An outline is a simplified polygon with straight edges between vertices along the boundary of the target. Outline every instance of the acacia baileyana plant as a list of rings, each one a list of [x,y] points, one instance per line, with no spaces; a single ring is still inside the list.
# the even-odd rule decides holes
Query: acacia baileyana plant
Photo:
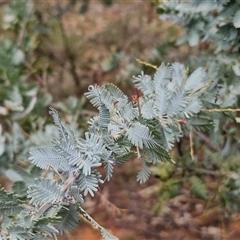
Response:
[[[212,96],[208,97],[206,88],[214,82],[209,80],[203,68],[198,68],[189,77],[187,70],[180,63],[166,64],[162,63],[152,78],[142,73],[133,79],[136,87],[136,93],[130,100],[119,88],[112,84],[90,86],[88,91],[85,95],[99,111],[99,115],[89,120],[89,128],[84,138],[77,139],[71,129],[62,123],[55,109],[50,108],[50,112],[59,131],[59,138],[54,140],[51,146],[38,147],[31,150],[29,160],[34,165],[29,173],[23,169],[19,171],[25,180],[13,183],[13,193],[9,193],[3,189],[0,190],[0,213],[2,217],[2,224],[1,239],[24,239],[45,240],[67,232],[76,227],[82,217],[87,219],[94,227],[98,228],[105,239],[117,239],[92,219],[81,206],[85,202],[83,197],[89,194],[93,197],[95,192],[99,190],[99,184],[110,180],[115,166],[123,163],[133,156],[137,157],[142,163],[142,168],[136,178],[141,184],[147,180],[151,172],[149,166],[164,162],[174,162],[169,153],[174,143],[185,134],[191,136],[192,131],[200,131],[209,130],[213,125],[214,120],[209,116],[207,106],[216,105]],[[98,170],[99,166],[104,166],[106,174],[103,178]],[[44,178],[36,168],[37,167],[45,170]]]

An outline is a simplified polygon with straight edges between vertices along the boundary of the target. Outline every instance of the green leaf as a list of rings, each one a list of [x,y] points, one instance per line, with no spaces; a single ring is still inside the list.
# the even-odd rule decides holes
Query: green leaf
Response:
[[[174,136],[173,131],[170,127],[164,126],[163,126],[159,124],[158,127],[160,128],[161,132],[162,136],[161,134],[162,145],[168,150],[172,149],[173,145],[173,144],[175,141],[175,140]]]
[[[0,215],[16,215],[23,209],[21,205],[21,201],[17,199],[17,198],[13,193],[9,193],[5,190],[3,189],[4,188],[0,189]]]
[[[1,228],[2,230],[6,230],[7,228],[11,226],[12,222],[12,218],[4,215],[5,216],[1,216],[1,220],[2,224],[1,222]],[[0,239],[2,237],[1,233],[0,235]],[[5,239],[7,239],[6,237]]]
[[[59,222],[59,219],[56,217],[52,219],[51,218],[43,217],[44,218],[39,218],[35,220],[34,225],[34,230],[37,232],[42,232],[48,235],[49,236],[53,236],[55,234],[59,234],[59,232],[52,224],[52,223]]]
[[[205,200],[209,199],[208,198],[208,191],[206,187],[206,186],[201,179],[196,176],[191,176],[190,179],[191,184],[192,184],[190,188],[191,193],[192,193],[197,196]]]
[[[233,72],[234,70],[235,75],[240,76],[240,64],[236,64],[232,66]]]
[[[135,155],[135,153],[131,151],[129,152],[128,152],[116,157],[116,162],[120,164],[124,163],[125,162],[131,157]]]
[[[15,194],[17,194],[21,196],[24,196],[27,192],[27,187],[24,181],[18,181],[14,182],[12,186],[12,190],[13,190]]]
[[[240,10],[238,10],[234,15],[233,20],[233,24],[235,28],[240,28]]]
[[[80,218],[77,205],[75,205],[71,204],[68,208],[62,208],[57,215],[57,216],[61,217],[61,221],[60,221],[53,225],[59,230],[60,234],[67,233],[71,230],[75,228],[79,224],[80,220]]]
[[[0,202],[1,206],[0,204],[0,216],[4,216],[2,215],[8,216],[10,215],[15,216],[20,213],[23,208],[22,206],[17,203],[11,202]]]
[[[20,178],[23,182],[24,179],[25,184],[28,185],[33,183],[34,182],[33,177],[31,174],[32,173],[30,173],[24,169],[20,167],[15,165],[15,166],[12,167],[12,170],[16,172],[19,176],[20,174]]]
[[[23,51],[19,49],[15,49],[17,50],[14,50],[12,57],[12,64],[14,65],[18,65],[24,62],[25,58],[25,55]]]
[[[196,131],[205,131],[210,130],[213,126],[213,120],[210,118],[202,116],[194,116],[192,117],[188,120],[186,125],[187,127]]]
[[[6,137],[2,135],[2,126],[0,123],[0,156],[4,153],[5,149],[5,143]],[[1,116],[1,111],[0,114]]]
[[[160,162],[173,162],[173,161],[168,151],[164,148],[159,145],[156,148],[152,149],[145,149],[142,151],[144,155],[144,157],[147,162],[152,162],[150,163],[156,164]]]

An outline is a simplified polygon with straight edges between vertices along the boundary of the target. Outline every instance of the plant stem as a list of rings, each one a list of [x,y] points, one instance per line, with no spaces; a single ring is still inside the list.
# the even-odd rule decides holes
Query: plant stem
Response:
[[[240,112],[240,108],[235,109],[231,108],[227,108],[223,109],[202,109],[199,111],[210,112]]]
[[[83,208],[79,206],[80,212],[81,215],[88,221],[92,224],[92,226],[100,230],[100,231],[103,236],[107,236],[109,240],[110,239],[113,240],[117,240],[119,239],[115,236],[111,234],[104,228],[95,221]]]

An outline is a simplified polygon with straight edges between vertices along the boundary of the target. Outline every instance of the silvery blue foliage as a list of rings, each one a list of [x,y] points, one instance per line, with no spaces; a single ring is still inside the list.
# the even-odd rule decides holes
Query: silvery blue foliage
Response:
[[[40,173],[32,168],[31,173],[38,178],[33,182],[28,172],[19,168],[14,170],[29,181],[14,183],[15,194],[8,194],[5,190],[0,190],[0,207],[0,213],[6,217],[12,213],[17,213],[14,226],[11,222],[5,228],[11,238],[24,239],[41,239],[39,234],[41,230],[45,239],[64,233],[74,228],[80,221],[80,215],[90,221],[94,227],[98,228],[105,239],[117,239],[99,225],[82,209],[81,205],[84,201],[83,196],[90,194],[92,197],[99,188],[99,184],[111,179],[116,164],[122,164],[130,158],[135,156],[142,164],[142,168],[137,175],[137,180],[141,183],[146,182],[151,173],[150,166],[166,161],[174,163],[169,152],[175,142],[186,132],[194,130],[199,131],[205,131],[213,126],[213,121],[200,111],[205,103],[203,99],[203,90],[211,84],[207,78],[204,70],[200,67],[189,76],[183,65],[176,63],[170,65],[162,63],[153,77],[144,74],[134,77],[134,83],[136,87],[136,94],[130,99],[117,87],[112,84],[90,86],[86,96],[99,111],[99,115],[89,120],[89,128],[84,138],[77,138],[69,126],[63,124],[54,108],[50,107],[50,112],[60,135],[50,145],[34,148],[30,152],[29,161],[38,168],[43,169],[49,173],[46,178],[40,177]],[[106,176],[103,180],[98,167],[104,167]],[[28,206],[18,199],[19,194],[28,202]],[[27,190],[27,194],[20,190],[21,186]]]
[[[224,72],[229,71],[227,68],[231,67],[231,71],[233,71],[235,75],[240,76],[239,52],[240,46],[240,37],[239,33],[240,23],[240,2],[238,1],[222,0],[204,1],[192,0],[186,1],[170,0],[172,1],[164,0],[158,6],[158,10],[160,14],[160,19],[164,21],[171,19],[173,23],[178,24],[186,30],[184,35],[177,41],[178,45],[185,43],[192,47],[204,43],[210,44],[209,49],[213,49],[213,54],[207,56],[208,59],[202,60],[202,62],[210,60],[209,62],[217,61],[220,64],[225,64]]]

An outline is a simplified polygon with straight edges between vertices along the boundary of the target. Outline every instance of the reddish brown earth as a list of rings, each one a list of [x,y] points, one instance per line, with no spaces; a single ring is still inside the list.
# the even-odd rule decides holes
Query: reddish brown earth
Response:
[[[238,214],[233,214],[230,221],[226,222],[221,212],[215,207],[203,200],[197,198],[191,197],[187,189],[181,189],[181,194],[170,200],[163,203],[161,211],[157,213],[152,212],[158,197],[158,186],[160,180],[151,177],[147,183],[141,185],[137,183],[135,178],[140,166],[137,159],[123,165],[117,166],[112,180],[101,187],[100,193],[93,199],[87,197],[85,207],[88,212],[97,222],[122,240],[190,240],[213,239],[235,240],[240,239],[240,218]],[[98,240],[102,239],[98,231],[92,228],[89,224],[84,221],[78,228],[71,232],[71,234],[60,239],[89,240]]]

